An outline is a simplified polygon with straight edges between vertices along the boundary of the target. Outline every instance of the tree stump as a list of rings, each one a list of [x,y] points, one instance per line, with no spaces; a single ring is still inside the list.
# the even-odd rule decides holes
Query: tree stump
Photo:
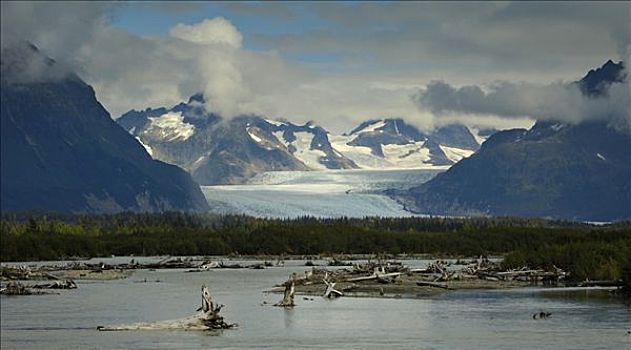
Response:
[[[285,286],[284,295],[282,300],[274,305],[274,306],[285,307],[285,308],[290,307],[294,307],[295,305],[294,301],[295,287],[295,280],[293,274],[284,284]]]

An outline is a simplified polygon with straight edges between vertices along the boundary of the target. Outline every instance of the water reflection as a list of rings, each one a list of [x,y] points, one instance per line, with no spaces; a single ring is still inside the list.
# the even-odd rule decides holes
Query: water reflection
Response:
[[[291,329],[293,324],[294,314],[293,316],[294,311],[293,308],[283,308],[284,313],[284,321],[285,329]]]

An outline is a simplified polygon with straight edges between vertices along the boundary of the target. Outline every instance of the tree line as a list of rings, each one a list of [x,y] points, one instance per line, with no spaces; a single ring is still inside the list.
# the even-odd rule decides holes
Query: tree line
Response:
[[[326,219],[307,217],[292,219],[264,219],[238,215],[192,214],[171,212],[159,214],[124,213],[109,215],[83,215],[3,214],[0,226],[0,260],[7,261],[54,260],[72,257],[94,257],[114,255],[163,255],[296,254],[300,255],[377,253],[400,254],[428,254],[457,257],[487,255],[503,255],[506,268],[519,268],[525,266],[550,269],[556,266],[570,271],[572,279],[618,279],[631,267],[631,221],[599,226],[571,222],[518,218],[445,218],[437,217],[419,218],[348,218]]]

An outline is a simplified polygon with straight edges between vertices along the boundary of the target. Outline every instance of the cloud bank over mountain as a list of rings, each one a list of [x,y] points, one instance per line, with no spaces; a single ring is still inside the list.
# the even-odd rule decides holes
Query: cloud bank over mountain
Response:
[[[434,81],[430,83],[413,97],[421,109],[428,109],[438,117],[456,114],[469,115],[490,115],[505,118],[530,118],[540,120],[561,121],[575,124],[583,121],[596,120],[625,120],[631,124],[631,95],[628,81],[612,84],[603,96],[589,96],[584,93],[578,84],[564,83],[560,82],[545,85],[525,83],[497,82],[488,86],[468,85],[460,87],[455,87],[442,81]]]
[[[115,117],[132,108],[141,109],[153,105],[173,105],[198,92],[204,92],[208,100],[208,108],[228,117],[245,113],[263,114],[303,122],[312,119],[339,132],[368,118],[404,117],[419,126],[428,128],[443,121],[447,112],[461,116],[473,112],[476,122],[518,124],[527,119],[514,117],[521,114],[529,116],[544,109],[549,114],[557,113],[547,101],[534,106],[526,99],[540,97],[544,90],[572,104],[576,93],[557,88],[556,80],[580,78],[575,75],[610,58],[628,61],[631,15],[628,3],[387,3],[159,3],[2,2],[2,45],[17,40],[28,40],[57,60],[78,69],[81,76],[95,88],[99,99]],[[161,31],[139,31],[121,19],[137,11],[161,24]],[[440,96],[446,93],[463,101],[467,110],[445,105]],[[577,115],[588,113],[595,105],[579,103]],[[501,104],[500,97],[508,97],[517,104],[512,108]],[[419,109],[419,87],[426,95],[425,108]],[[448,81],[451,87],[429,82],[434,80]],[[525,101],[514,101],[524,92]],[[481,117],[486,112],[496,117]],[[493,81],[507,82],[494,86]],[[131,25],[143,26],[134,20]]]

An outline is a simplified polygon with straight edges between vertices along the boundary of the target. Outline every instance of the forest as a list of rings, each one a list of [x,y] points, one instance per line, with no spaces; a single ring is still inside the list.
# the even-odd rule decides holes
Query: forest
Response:
[[[107,215],[82,215],[4,214],[0,224],[0,260],[5,261],[24,261],[65,259],[77,257],[98,257],[116,255],[293,255],[377,254],[428,254],[439,257],[503,256],[505,268],[519,268],[523,267],[551,269],[555,266],[568,270],[573,280],[619,279],[624,273],[631,274],[631,222],[627,221],[604,225],[537,219],[513,218],[445,218],[441,217],[413,218],[356,218],[322,219],[307,217],[289,220],[265,219],[234,215],[192,214],[170,212],[159,214],[126,213]]]

